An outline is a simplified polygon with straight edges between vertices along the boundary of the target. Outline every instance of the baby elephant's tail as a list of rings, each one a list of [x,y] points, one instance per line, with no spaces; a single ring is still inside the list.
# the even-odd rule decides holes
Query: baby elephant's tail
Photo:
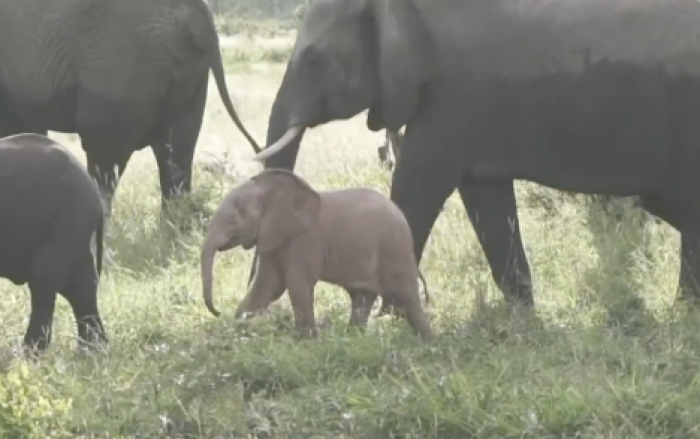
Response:
[[[395,305],[392,299],[384,297],[382,300],[382,304],[377,314],[378,318],[379,317],[390,314],[396,314],[393,310]],[[420,281],[423,285],[425,300],[425,304],[427,308],[431,304],[431,298],[428,290],[427,283],[421,271],[418,269],[418,276]]]
[[[103,262],[104,244],[104,239],[105,219],[103,214],[100,218],[95,231],[96,249],[95,257],[96,261],[96,266],[98,277],[101,277],[102,271]]]
[[[419,270],[418,269],[418,274],[419,278],[423,285],[424,290],[425,302],[426,306],[430,306],[430,297],[427,285],[427,283],[421,271]]]

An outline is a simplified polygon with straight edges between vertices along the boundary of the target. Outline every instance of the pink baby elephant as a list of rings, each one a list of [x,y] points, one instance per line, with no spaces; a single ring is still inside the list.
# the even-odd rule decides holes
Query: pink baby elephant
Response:
[[[258,246],[259,265],[249,291],[236,311],[236,317],[252,314],[267,307],[288,289],[294,310],[297,329],[315,336],[314,287],[319,280],[346,288],[351,298],[351,325],[365,327],[374,302],[379,294],[404,314],[410,324],[424,339],[432,336],[431,326],[420,303],[418,279],[419,273],[413,251],[412,235],[402,212],[386,197],[372,189],[358,188],[317,192],[304,180],[292,172],[279,169],[267,169],[230,191],[223,200],[210,223],[201,253],[201,266],[204,301],[212,314],[219,315],[212,302],[212,273],[215,254],[241,245],[245,250]]]

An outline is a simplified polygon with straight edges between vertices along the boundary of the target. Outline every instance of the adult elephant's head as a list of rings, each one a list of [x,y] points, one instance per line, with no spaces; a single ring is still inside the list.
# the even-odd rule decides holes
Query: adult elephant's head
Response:
[[[409,121],[418,108],[423,87],[432,79],[435,53],[430,33],[415,0],[314,0],[308,7],[269,119],[267,142],[268,148],[256,156],[256,160],[265,161],[265,167],[293,169],[301,138],[304,130],[335,120],[349,119],[368,108],[367,126],[372,132],[386,128],[396,132]]]

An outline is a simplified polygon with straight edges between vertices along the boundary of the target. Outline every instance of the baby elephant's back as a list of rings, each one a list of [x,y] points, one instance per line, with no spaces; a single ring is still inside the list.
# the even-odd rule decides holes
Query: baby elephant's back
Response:
[[[380,276],[372,281],[380,284],[395,283],[391,279],[397,276],[406,278],[410,282],[415,282],[417,287],[417,269],[413,252],[412,236],[407,221],[399,208],[389,199],[377,191],[364,188],[352,188],[343,190],[322,192],[322,202],[321,217],[330,260],[337,266],[355,271],[351,277],[368,277]]]
[[[24,266],[26,261],[47,237],[49,233],[56,231],[60,222],[78,227],[76,221],[94,222],[95,226],[102,214],[98,191],[83,167],[68,151],[45,136],[33,134],[20,134],[0,139],[0,210],[0,275],[8,276],[8,265]],[[60,229],[62,234],[68,231]]]
[[[83,166],[63,147],[47,137],[35,134],[20,134],[0,139],[0,206],[9,207],[3,216],[6,219],[12,216],[27,217],[34,217],[42,211],[51,216],[55,210],[65,205],[75,204],[77,197],[79,202],[88,202],[91,194],[94,201],[98,193]],[[26,225],[26,217],[21,220]]]
[[[384,240],[397,240],[405,243],[412,250],[413,246],[410,228],[401,210],[389,199],[377,191],[366,188],[351,188],[334,191],[322,192],[322,216],[324,221],[335,224],[357,236],[372,236]],[[379,242],[373,238],[372,242]]]

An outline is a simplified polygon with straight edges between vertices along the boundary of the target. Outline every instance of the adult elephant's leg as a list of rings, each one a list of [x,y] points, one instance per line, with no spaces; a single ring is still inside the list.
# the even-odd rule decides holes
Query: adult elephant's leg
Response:
[[[393,139],[390,131],[385,129],[385,140],[384,144],[378,147],[378,153],[380,164],[388,169],[393,168],[394,164],[390,156],[390,152],[394,151]],[[394,161],[396,157],[394,153]]]
[[[466,173],[462,178],[458,189],[469,218],[475,230],[490,267],[494,280],[508,301],[516,301],[526,306],[535,306],[532,291],[530,267],[523,246],[517,212],[513,181],[500,182],[494,183],[476,182]]]
[[[300,135],[281,151],[266,160],[264,165],[265,169],[281,168],[293,171],[298,155],[302,136]],[[269,146],[282,137],[287,129],[286,124],[286,116],[284,111],[280,110],[280,108],[284,109],[285,101],[279,98],[275,100],[268,125],[267,139],[266,146]],[[256,272],[256,266],[259,260],[258,254],[256,250],[252,261],[247,284],[249,288]]]
[[[118,182],[118,172],[116,164],[107,165],[97,162],[88,152],[87,157],[87,166],[88,172],[95,182],[99,190],[103,206],[105,217],[111,218],[113,196]]]
[[[175,177],[173,176],[179,172],[175,165],[173,157],[172,136],[172,128],[169,128],[160,140],[152,145],[152,149],[158,169],[159,175],[159,181],[162,195],[161,202],[162,211],[166,211],[166,205],[169,200],[176,195],[175,182],[174,184]]]
[[[24,338],[24,347],[34,350],[43,351],[50,345],[53,320],[53,316],[56,302],[56,291],[52,289],[52,285],[45,285],[42,279],[32,279],[29,283],[31,302],[31,311],[29,321]]]
[[[98,185],[106,217],[110,220],[112,209],[112,202],[120,178],[126,168],[131,156],[139,145],[139,141],[144,135],[143,124],[148,124],[155,110],[150,105],[131,102],[119,102],[107,99],[102,95],[83,88],[78,95],[77,124],[77,131],[81,140],[82,147],[86,154],[88,172]]]
[[[432,228],[444,204],[459,183],[464,163],[449,149],[455,147],[455,142],[443,135],[441,130],[426,129],[425,127],[408,127],[402,143],[401,159],[397,164],[393,174],[390,197],[404,213],[412,232],[416,261],[420,263],[424,248]]]
[[[402,210],[411,230],[416,260],[420,265],[424,248],[433,226],[447,199],[458,185],[463,165],[457,154],[449,149],[459,144],[445,137],[447,130],[432,130],[419,127],[407,127],[401,146],[401,160],[397,161],[391,184],[390,198]],[[378,315],[390,314],[397,305],[391,297],[383,297]]]
[[[176,181],[183,182],[181,177],[182,172],[175,164],[173,157],[172,141],[164,139],[152,145],[152,149],[155,157],[159,172],[159,179],[161,190],[161,205],[160,218],[161,224],[169,223],[173,224],[177,223],[172,204],[173,200],[179,192],[179,190],[183,186],[176,186]],[[168,139],[172,139],[172,130],[168,129]]]
[[[106,237],[111,226],[112,202],[119,181],[125,170],[132,153],[126,154],[116,163],[106,163],[96,160],[95,155],[87,152],[87,167],[88,173],[94,181],[97,186],[99,191],[105,217],[103,228],[103,234]],[[113,251],[109,248],[105,246],[105,259],[110,261],[113,256]],[[97,236],[95,234],[91,239],[93,248],[97,243],[95,240]]]
[[[192,169],[194,154],[204,117],[207,95],[208,77],[207,75],[200,85],[186,110],[170,124],[170,128],[160,143],[153,146],[153,150],[159,169],[162,198],[163,203],[162,207],[165,211],[165,204],[168,200],[191,191]]]
[[[113,198],[119,181],[125,170],[132,153],[121,157],[118,161],[114,162],[98,161],[92,153],[87,153],[87,169],[89,174],[97,184],[103,204],[105,215],[109,220],[111,218]]]

